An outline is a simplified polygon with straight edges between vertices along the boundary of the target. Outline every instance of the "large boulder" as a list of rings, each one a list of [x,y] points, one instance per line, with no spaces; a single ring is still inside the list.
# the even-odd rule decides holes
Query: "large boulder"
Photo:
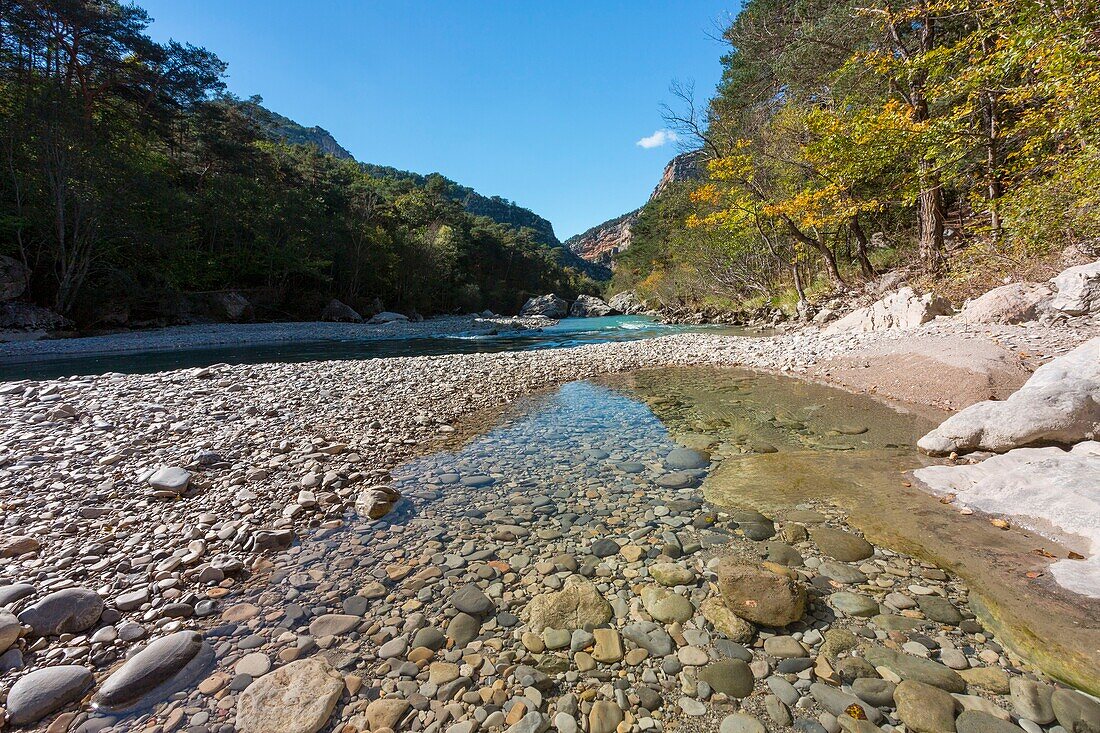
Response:
[[[88,668],[76,665],[60,665],[40,668],[19,678],[10,689],[6,702],[8,723],[19,726],[34,723],[69,704],[78,701],[94,685],[94,676]]]
[[[561,591],[544,593],[534,596],[529,602],[526,610],[530,627],[534,632],[539,632],[546,628],[561,629],[591,629],[605,624],[611,619],[613,612],[612,607],[592,582],[579,575],[573,575],[567,579]]]
[[[918,295],[911,287],[905,286],[869,306],[858,309],[831,324],[825,331],[829,334],[912,328],[922,325],[941,315],[950,315],[952,311],[949,301],[929,293]]]
[[[0,256],[0,301],[12,300],[21,296],[26,291],[30,273],[28,268],[19,261],[6,256]]]
[[[1039,368],[1019,390],[1003,401],[985,401],[970,406],[949,418],[918,441],[919,448],[932,456],[981,450],[1002,453],[1016,447],[1042,442],[1071,444],[1100,437],[1100,336]]]
[[[627,315],[635,315],[645,313],[647,310],[645,303],[640,300],[635,292],[631,291],[624,291],[616,294],[608,301],[608,305],[614,310]]]
[[[548,318],[559,319],[567,317],[569,312],[569,305],[565,300],[554,294],[549,294],[531,298],[522,306],[519,316],[544,316]]]
[[[321,320],[329,322],[341,322],[362,323],[364,319],[361,315],[349,306],[336,299],[331,299],[321,314]]]
[[[970,323],[1015,324],[1037,320],[1042,312],[1047,307],[1053,291],[1048,285],[1041,283],[1020,282],[1008,284],[989,291],[966,304],[959,316],[960,320]]]
[[[384,324],[396,322],[408,322],[409,318],[403,314],[387,311],[383,311],[373,316],[369,321],[370,324]]]
[[[1100,260],[1091,263],[1069,268],[1050,280],[1055,292],[1050,304],[1053,310],[1071,316],[1100,312]]]
[[[289,663],[257,679],[242,692],[237,703],[235,726],[240,733],[315,733],[325,725],[332,713],[344,689],[343,675],[322,658],[313,657]]]
[[[0,302],[0,329],[25,330],[43,330],[48,331],[68,328],[73,325],[70,320],[49,309],[23,302]]]
[[[212,296],[211,304],[217,316],[222,320],[233,322],[252,321],[255,315],[252,304],[241,293],[233,292],[217,293]]]
[[[202,635],[194,631],[184,630],[156,639],[131,657],[118,669],[109,676],[93,698],[92,703],[96,709],[111,713],[127,712],[146,708],[191,685],[207,673],[214,664],[214,651],[203,639]]]
[[[800,620],[805,613],[807,605],[807,594],[805,588],[791,578],[756,566],[732,563],[724,563],[718,567],[718,586],[726,606],[737,615],[752,623],[768,627],[781,628]]]
[[[74,587],[60,590],[47,595],[20,613],[18,617],[21,623],[30,627],[35,636],[55,636],[68,633],[77,634],[90,628],[98,622],[105,608],[102,598],[94,591],[84,588]]]
[[[586,295],[579,295],[576,300],[572,305],[569,312],[569,317],[577,318],[594,317],[602,317],[616,314],[614,310],[608,303],[597,297]]]

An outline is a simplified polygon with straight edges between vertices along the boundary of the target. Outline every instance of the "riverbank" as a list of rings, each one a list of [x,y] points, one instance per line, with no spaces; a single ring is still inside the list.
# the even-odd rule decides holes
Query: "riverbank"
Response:
[[[387,469],[467,432],[477,415],[492,414],[518,398],[564,382],[648,367],[678,365],[744,366],[830,382],[883,397],[941,406],[1010,389],[1034,367],[1095,334],[1064,327],[984,327],[945,321],[911,332],[880,332],[834,336],[806,333],[754,339],[695,334],[556,350],[355,361],[227,366],[144,375],[116,375],[0,385],[0,496],[4,509],[2,581],[10,588],[29,583],[31,595],[18,608],[52,591],[87,587],[107,600],[111,632],[69,635],[27,645],[18,656],[32,667],[60,663],[87,664],[104,673],[143,637],[190,628],[209,629],[211,618],[234,624],[232,651],[261,625],[262,613],[233,612],[239,590],[253,587],[247,577],[269,571],[273,551],[295,539],[336,528],[363,488],[388,479]],[[407,565],[413,574],[437,562],[398,560],[451,552],[427,534],[416,552],[389,545],[375,568],[388,588],[396,588],[407,576],[389,577],[389,565]],[[932,378],[921,391],[903,391],[938,363],[952,368],[951,381],[969,388],[949,394]],[[228,674],[210,704],[230,711],[237,697]],[[183,493],[171,475],[152,478],[164,466],[183,468],[188,478]],[[326,577],[307,573],[291,586],[312,592]],[[937,345],[947,338],[960,345],[947,360],[937,362]],[[447,571],[457,579],[483,565],[465,562]],[[335,635],[333,650],[356,645]],[[26,673],[10,669],[3,678],[8,684]],[[421,588],[437,577],[411,575]],[[549,552],[556,540],[539,536]],[[338,613],[343,599],[331,595]]]

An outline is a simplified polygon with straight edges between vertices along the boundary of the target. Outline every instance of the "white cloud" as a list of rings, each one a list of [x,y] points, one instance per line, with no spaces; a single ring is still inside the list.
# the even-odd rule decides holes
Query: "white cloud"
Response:
[[[679,139],[677,134],[673,131],[666,129],[659,129],[652,134],[642,138],[636,142],[636,145],[646,149],[650,149],[660,147],[670,143],[674,143]]]

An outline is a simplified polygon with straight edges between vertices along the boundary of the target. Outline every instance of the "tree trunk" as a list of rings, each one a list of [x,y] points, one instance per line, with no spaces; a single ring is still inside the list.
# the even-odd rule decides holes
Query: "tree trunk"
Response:
[[[809,310],[809,306],[802,281],[800,271],[797,262],[790,264],[794,284],[798,298],[797,311],[801,320],[805,320]]]
[[[831,249],[821,236],[811,237],[804,232],[788,217],[784,217],[789,230],[796,239],[818,251],[825,263],[826,271],[831,282],[840,289],[846,289],[847,285],[841,276],[835,255]]]
[[[867,236],[860,223],[857,216],[853,216],[850,222],[850,229],[856,241],[856,258],[861,268],[862,273],[867,280],[873,279],[877,274],[872,264],[869,259],[867,252],[869,244]]]

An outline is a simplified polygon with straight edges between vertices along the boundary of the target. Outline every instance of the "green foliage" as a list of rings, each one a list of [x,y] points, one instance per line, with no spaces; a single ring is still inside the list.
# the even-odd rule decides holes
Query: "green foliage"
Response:
[[[713,294],[747,303],[786,302],[791,291],[802,304],[816,292],[833,292],[888,266],[909,262],[923,263],[934,277],[952,279],[953,252],[990,252],[986,262],[1020,263],[1097,234],[1100,222],[1100,88],[1100,6],[1089,0],[749,0],[724,35],[731,49],[723,58],[723,79],[703,119],[690,112],[680,120],[709,156],[709,178],[692,193],[688,209],[642,238],[642,249],[623,254],[614,286],[661,289],[661,282],[684,282],[688,272],[700,290],[685,296],[701,302]]]
[[[225,95],[220,80],[226,66],[206,50],[174,43],[159,45],[145,35],[148,18],[139,8],[113,1],[57,3],[0,1],[0,250],[25,262],[33,272],[29,297],[89,324],[99,323],[105,312],[128,308],[133,322],[181,317],[180,300],[187,293],[244,289],[262,308],[261,316],[315,318],[329,298],[336,297],[364,310],[380,300],[388,308],[429,313],[490,309],[515,312],[528,295],[554,291],[569,296],[596,288],[547,238],[548,223],[502,199],[484,199],[487,215],[515,214],[503,224],[471,212],[467,201],[478,194],[439,176],[396,176],[356,163],[319,128],[304,128],[261,107],[259,98],[243,101]]]

